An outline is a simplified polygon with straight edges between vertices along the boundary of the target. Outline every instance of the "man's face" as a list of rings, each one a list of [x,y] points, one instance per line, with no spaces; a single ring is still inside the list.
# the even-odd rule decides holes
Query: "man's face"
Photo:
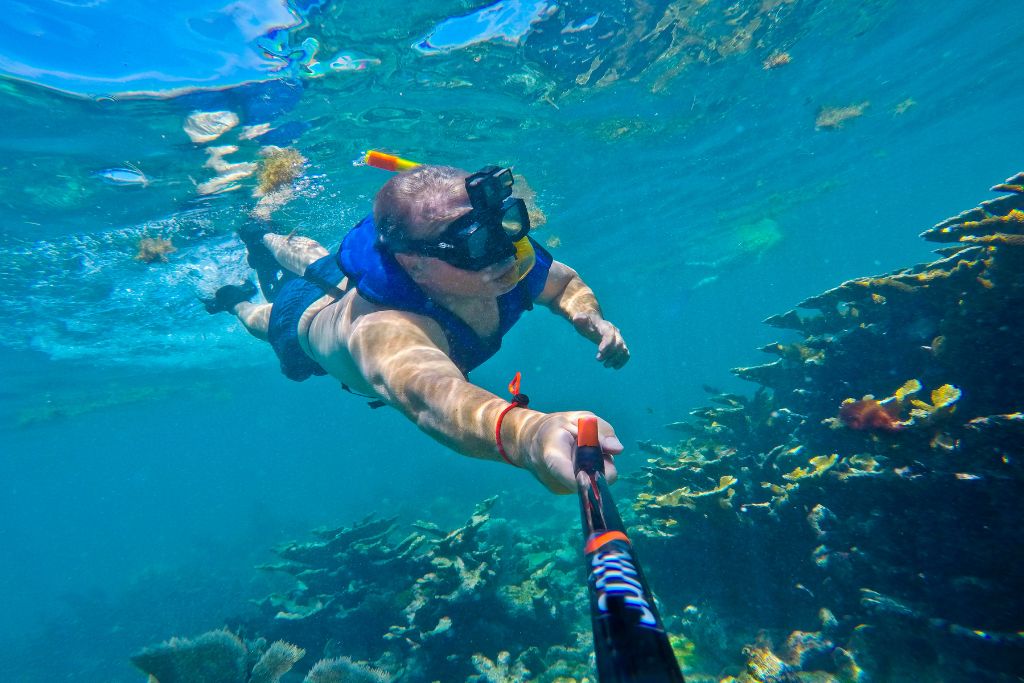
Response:
[[[509,291],[515,287],[518,281],[515,257],[511,257],[477,271],[458,268],[438,258],[408,253],[400,253],[395,256],[417,284],[426,289],[458,296],[493,298]],[[468,194],[463,189],[459,194],[441,201],[438,205],[427,207],[421,219],[414,222],[408,236],[418,240],[430,240],[438,237],[450,223],[471,210]]]

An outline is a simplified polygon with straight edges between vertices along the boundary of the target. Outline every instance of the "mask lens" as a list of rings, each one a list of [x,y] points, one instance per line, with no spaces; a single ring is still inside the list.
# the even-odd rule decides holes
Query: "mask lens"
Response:
[[[502,229],[507,236],[514,241],[519,239],[524,236],[529,229],[529,217],[525,203],[522,199],[516,198],[506,202],[502,212],[501,223]]]
[[[486,254],[488,250],[488,236],[487,231],[478,223],[477,223],[464,233],[465,251],[469,258],[475,260],[480,258]]]

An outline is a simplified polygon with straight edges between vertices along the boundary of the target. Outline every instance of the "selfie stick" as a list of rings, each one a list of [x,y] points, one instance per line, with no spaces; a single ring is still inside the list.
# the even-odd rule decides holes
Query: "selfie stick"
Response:
[[[604,454],[599,444],[597,418],[588,417],[579,419],[574,471],[577,481],[585,543],[584,548],[599,683],[684,683],[684,679],[675,657],[642,570],[635,556],[605,479]]]

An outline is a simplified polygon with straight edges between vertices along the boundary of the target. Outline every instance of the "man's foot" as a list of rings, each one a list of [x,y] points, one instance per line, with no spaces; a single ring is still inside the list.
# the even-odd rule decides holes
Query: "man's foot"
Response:
[[[290,278],[274,257],[268,248],[263,242],[263,237],[270,232],[262,224],[255,222],[248,222],[237,231],[238,236],[247,247],[247,264],[256,271],[261,290],[267,301],[272,302],[281,286]]]
[[[231,311],[238,303],[250,301],[258,292],[257,288],[252,282],[247,280],[241,285],[228,285],[220,287],[212,298],[203,300],[204,307],[208,313],[213,314],[225,311]]]
[[[266,248],[262,241],[263,237],[270,232],[263,224],[255,221],[249,221],[236,231],[238,236],[248,249],[253,249],[259,247]]]

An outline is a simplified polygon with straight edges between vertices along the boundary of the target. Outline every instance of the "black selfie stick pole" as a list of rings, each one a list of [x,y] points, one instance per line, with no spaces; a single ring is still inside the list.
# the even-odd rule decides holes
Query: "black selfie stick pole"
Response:
[[[584,552],[586,564],[599,683],[684,683],[684,679],[675,657],[642,570],[635,556],[605,479],[603,453],[598,440],[597,419],[580,418],[574,466],[578,487],[585,543]]]

